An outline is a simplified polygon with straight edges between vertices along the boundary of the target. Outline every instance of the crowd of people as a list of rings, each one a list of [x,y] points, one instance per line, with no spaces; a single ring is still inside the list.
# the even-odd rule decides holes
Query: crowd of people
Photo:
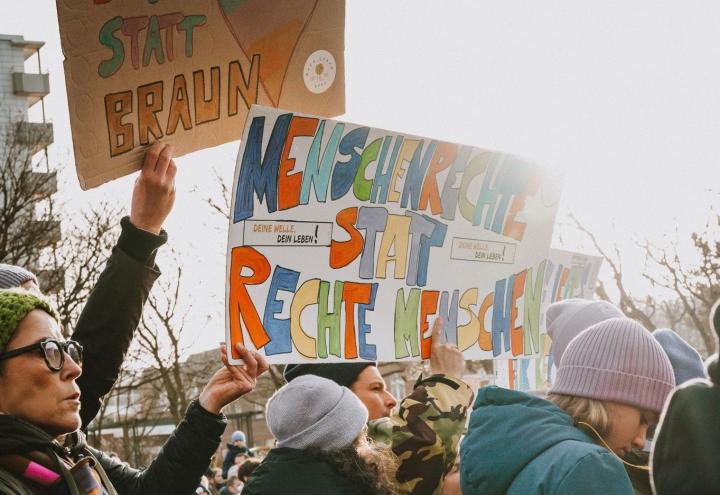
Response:
[[[266,422],[276,444],[262,458],[248,447],[243,431],[233,432],[222,459],[216,458],[227,423],[222,408],[252,390],[268,365],[262,354],[237,345],[243,365],[229,365],[224,345],[219,350],[219,367],[150,465],[138,470],[85,443],[84,431],[116,380],[152,285],[161,272],[155,263],[156,250],[168,240],[162,226],[173,207],[175,171],[172,147],[156,143],[147,153],[133,191],[130,215],[120,220],[121,235],[70,336],[60,326],[56,312],[40,290],[35,275],[21,267],[0,264],[0,494],[227,494],[264,495],[287,494],[425,494],[429,495],[558,494],[647,494],[720,493],[720,369],[716,353],[705,368],[699,353],[670,328],[650,332],[608,302],[572,299],[552,304],[546,311],[546,322],[556,374],[548,392],[526,393],[490,386],[474,391],[463,379],[465,365],[461,351],[441,338],[441,320],[434,321],[428,376],[421,376],[408,396],[396,399],[389,391],[375,362],[286,365],[284,376],[287,383],[275,392],[266,405]],[[720,310],[716,304],[711,313],[711,326],[720,332]]]

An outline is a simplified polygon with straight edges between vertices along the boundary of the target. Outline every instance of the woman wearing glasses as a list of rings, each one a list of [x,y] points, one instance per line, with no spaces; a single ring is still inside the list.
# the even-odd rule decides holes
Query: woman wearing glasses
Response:
[[[246,365],[229,367],[223,355],[224,367],[214,374],[197,400],[192,402],[184,418],[153,463],[145,470],[140,471],[129,468],[99,451],[86,446],[80,432],[80,394],[76,381],[82,372],[82,346],[62,337],[54,312],[47,302],[25,291],[4,289],[0,294],[0,493],[26,495],[37,494],[108,495],[121,494],[193,493],[219,443],[227,421],[220,410],[226,405],[254,388],[256,377],[268,368],[263,356],[243,348],[238,349]]]

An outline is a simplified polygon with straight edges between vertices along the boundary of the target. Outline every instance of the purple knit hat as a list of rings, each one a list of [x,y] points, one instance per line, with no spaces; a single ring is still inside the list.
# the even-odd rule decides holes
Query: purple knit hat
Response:
[[[621,403],[661,413],[666,398],[675,386],[675,380],[671,363],[662,348],[640,324],[628,318],[614,318],[592,325],[571,341],[563,355],[551,393],[575,396]]]
[[[612,318],[624,316],[620,309],[605,300],[591,300],[575,298],[554,302],[546,309],[546,323],[547,333],[551,339],[551,353],[555,366],[559,367],[562,356],[570,342],[584,330],[597,323]]]

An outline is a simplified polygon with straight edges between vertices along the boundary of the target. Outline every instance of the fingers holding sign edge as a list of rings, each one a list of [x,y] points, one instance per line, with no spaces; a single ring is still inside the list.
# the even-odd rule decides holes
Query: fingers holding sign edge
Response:
[[[161,151],[154,169],[155,173],[161,176],[165,175],[172,160],[175,149],[173,145],[166,145]]]
[[[261,375],[269,369],[269,365],[265,357],[259,352],[248,349],[241,344],[237,343],[236,345],[236,349],[239,355],[239,360],[241,360],[244,366],[241,369],[251,377],[257,377]],[[229,364],[228,358],[227,345],[222,342],[220,347],[222,363],[232,371],[233,368],[237,369],[241,365],[235,365]]]
[[[146,152],[142,169],[143,173],[151,173],[155,171],[156,166],[161,154],[167,145],[161,142],[154,142]]]
[[[437,317],[433,324],[431,335],[431,342],[432,346],[438,346],[445,343],[443,332],[442,333],[444,321],[442,317]]]

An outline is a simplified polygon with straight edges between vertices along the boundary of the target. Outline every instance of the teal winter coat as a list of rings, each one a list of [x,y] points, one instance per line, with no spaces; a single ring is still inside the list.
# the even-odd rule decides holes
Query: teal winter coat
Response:
[[[524,393],[491,386],[479,390],[466,435],[461,445],[461,487],[464,495],[578,495],[633,495],[633,489],[622,463],[612,452],[595,444],[589,436],[575,426],[569,415],[549,401]]]

